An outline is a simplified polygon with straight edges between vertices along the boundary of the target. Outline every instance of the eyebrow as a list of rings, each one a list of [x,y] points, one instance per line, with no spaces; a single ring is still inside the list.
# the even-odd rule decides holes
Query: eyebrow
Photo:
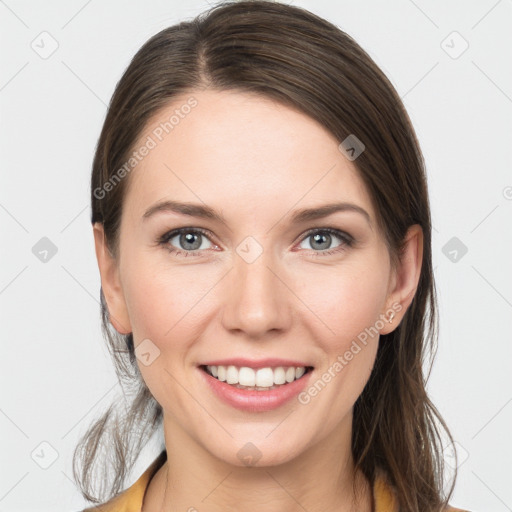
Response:
[[[221,223],[227,226],[227,222],[223,215],[206,205],[190,203],[186,203],[170,200],[166,200],[157,203],[149,208],[141,217],[145,220],[159,212],[172,212],[193,217],[210,219]],[[353,212],[361,214],[372,228],[371,218],[366,210],[356,204],[345,202],[327,204],[317,207],[303,209],[295,211],[291,218],[291,223],[302,223],[323,218],[338,212]]]

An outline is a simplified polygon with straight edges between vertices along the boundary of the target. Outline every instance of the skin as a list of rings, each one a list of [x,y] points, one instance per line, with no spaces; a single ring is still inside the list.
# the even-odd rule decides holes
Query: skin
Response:
[[[238,356],[260,359],[266,357],[295,358],[314,367],[311,383],[320,378],[366,327],[379,325],[381,335],[396,328],[414,297],[421,269],[422,233],[419,225],[409,228],[402,261],[393,269],[382,235],[377,229],[375,210],[354,165],[338,149],[339,142],[314,119],[266,98],[246,93],[205,90],[192,93],[199,103],[131,172],[121,220],[119,250],[115,258],[106,248],[101,224],[94,225],[95,243],[103,290],[114,327],[121,333],[133,332],[136,346],[148,337],[161,353],[149,366],[137,362],[145,382],[164,411],[164,431],[168,460],[153,478],[146,494],[143,510],[183,511],[195,507],[199,512],[238,510],[241,503],[245,512],[265,510],[271,512],[372,510],[371,489],[363,475],[352,476],[353,462],[350,446],[353,406],[369,378],[377,352],[379,336],[370,337],[351,361],[306,406],[295,399],[270,412],[241,412],[220,401],[202,381],[197,365],[210,360]],[[165,199],[204,204],[223,214],[227,223],[164,211],[143,220],[145,210]],[[156,240],[166,232],[180,227],[203,228],[212,234],[203,238],[199,256],[189,256],[177,236],[171,240],[179,254],[173,254]],[[359,213],[346,211],[300,224],[289,223],[294,210],[341,201],[353,203],[368,211],[370,223]],[[307,230],[328,227],[346,232],[356,240],[351,248],[333,234],[329,249],[343,247],[339,252],[323,257]],[[153,118],[139,138],[143,141],[191,95],[176,99]],[[250,264],[235,251],[248,235],[256,239],[264,252]],[[236,455],[250,441],[262,455],[255,467],[247,467]],[[395,303],[401,305],[392,322],[377,322]],[[357,504],[351,490],[358,491]]]

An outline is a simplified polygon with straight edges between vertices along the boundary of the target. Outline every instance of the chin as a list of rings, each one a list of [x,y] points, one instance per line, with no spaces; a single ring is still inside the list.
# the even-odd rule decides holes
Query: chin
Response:
[[[254,436],[247,435],[242,438],[234,439],[230,444],[223,447],[218,445],[212,447],[211,454],[228,464],[238,467],[270,467],[285,464],[293,460],[301,453],[300,446],[300,440],[285,435],[277,436],[271,440],[262,435],[260,426],[258,434]],[[287,442],[283,441],[286,437]]]

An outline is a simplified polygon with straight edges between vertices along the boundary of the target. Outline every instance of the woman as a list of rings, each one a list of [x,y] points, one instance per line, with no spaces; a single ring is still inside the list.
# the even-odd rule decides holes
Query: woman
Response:
[[[87,431],[75,454],[75,475],[86,498],[102,505],[87,510],[115,511],[241,510],[376,511],[452,511],[443,490],[443,464],[439,428],[448,429],[426,393],[421,360],[436,341],[436,302],[432,267],[430,210],[422,157],[411,123],[395,90],[370,57],[346,34],[328,22],[300,8],[270,1],[223,3],[191,22],[170,27],[151,38],[137,53],[116,88],[97,147],[92,174],[92,221],[101,282],[103,325],[121,382],[133,386],[132,402],[112,408]],[[135,484],[119,494],[139,452],[161,426],[166,447]],[[100,455],[104,449],[113,464],[113,482]],[[106,473],[96,484],[96,464]]]

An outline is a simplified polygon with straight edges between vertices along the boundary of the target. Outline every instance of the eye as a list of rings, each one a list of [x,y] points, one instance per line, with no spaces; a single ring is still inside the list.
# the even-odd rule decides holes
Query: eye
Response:
[[[333,228],[318,228],[308,231],[303,239],[302,243],[309,241],[311,249],[316,253],[315,256],[325,256],[340,252],[353,245],[354,240],[351,236],[344,232]],[[340,242],[332,248],[333,238],[337,238]]]
[[[172,253],[179,255],[190,256],[199,255],[200,251],[210,248],[205,242],[209,242],[213,246],[208,237],[208,232],[199,228],[179,228],[163,235],[158,241],[159,244],[164,246]]]
[[[212,247],[218,247],[210,241],[210,233],[204,229],[186,227],[173,230],[166,233],[157,240],[158,244],[165,247],[169,252],[177,256],[201,256],[201,252]],[[329,228],[317,228],[309,231],[303,236],[301,244],[310,240],[310,247],[313,252],[314,256],[326,256],[340,252],[353,245],[354,239],[346,233],[337,229]],[[338,239],[339,243],[332,248],[333,239]]]

